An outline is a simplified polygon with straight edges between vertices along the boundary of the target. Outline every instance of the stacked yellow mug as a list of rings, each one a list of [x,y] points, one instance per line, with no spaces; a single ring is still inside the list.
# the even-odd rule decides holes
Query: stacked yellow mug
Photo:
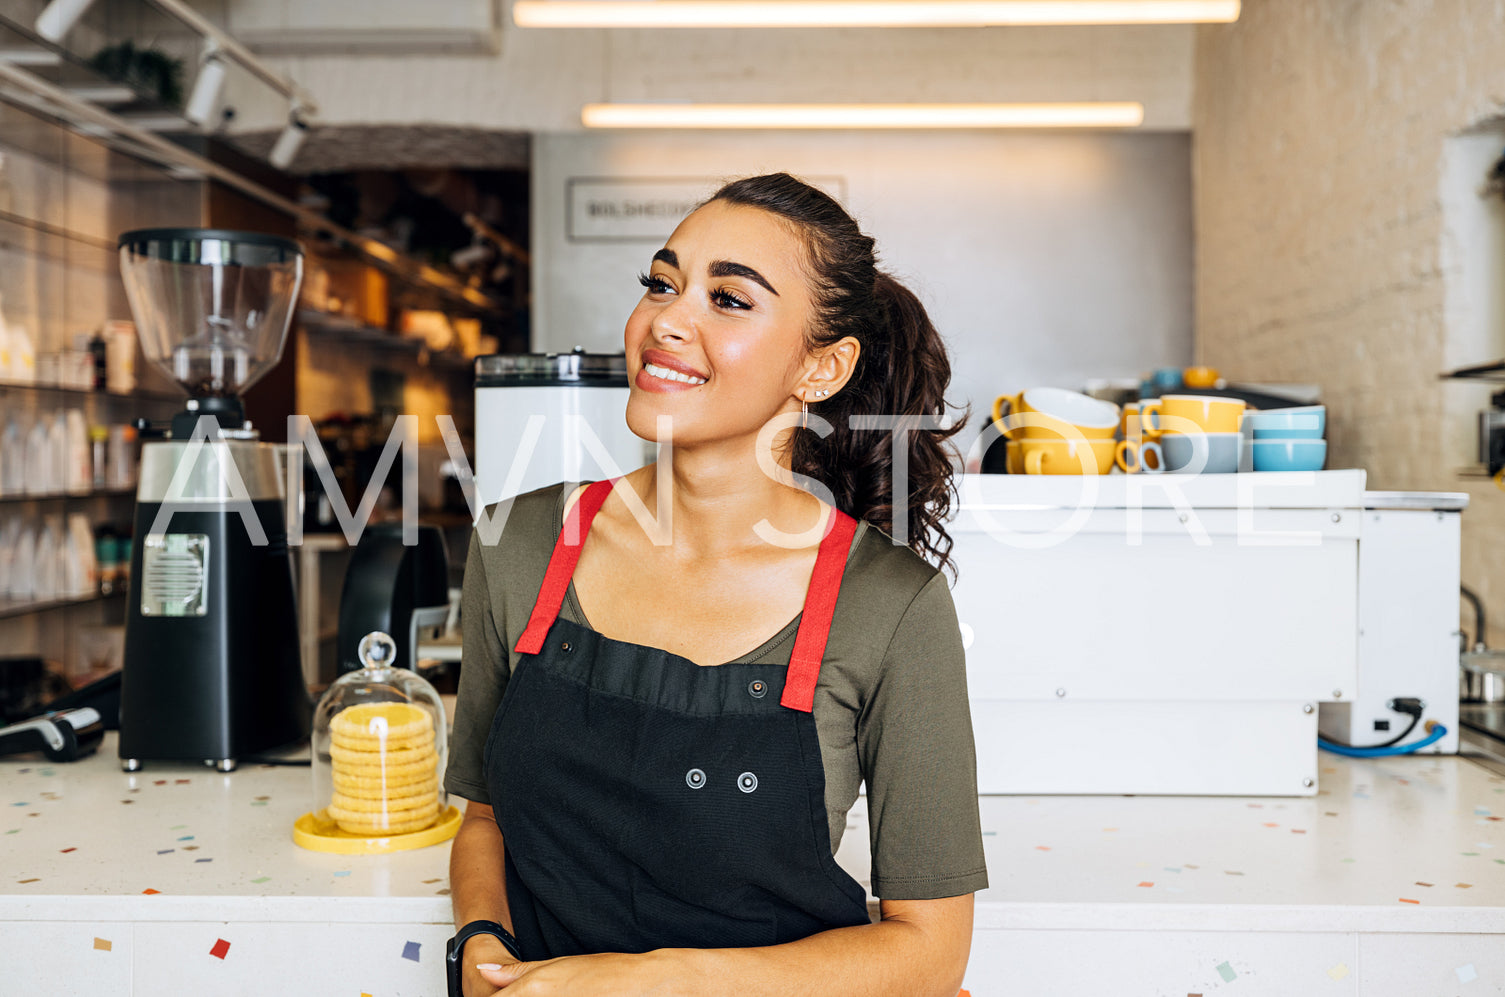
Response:
[[[1229,473],[1237,471],[1242,447],[1241,422],[1246,406],[1243,400],[1209,396],[1176,394],[1140,403],[1139,418],[1143,435],[1159,444],[1165,470],[1171,473]]]
[[[1007,461],[1008,473],[1067,475],[1108,474],[1114,465],[1115,437],[1119,424],[1118,405],[1080,393],[1052,387],[1029,388],[1012,396],[998,396],[993,405],[993,418],[1002,434],[1009,439]]]

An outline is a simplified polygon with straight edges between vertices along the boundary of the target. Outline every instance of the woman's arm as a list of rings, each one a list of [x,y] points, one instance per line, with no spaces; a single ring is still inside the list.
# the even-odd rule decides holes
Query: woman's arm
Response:
[[[664,949],[640,955],[607,954],[571,957],[536,963],[516,963],[483,975],[509,997],[820,997],[869,997],[874,994],[910,997],[956,997],[967,964],[972,936],[973,896],[969,895],[933,900],[883,901],[881,923],[829,930],[786,945],[739,949]]]
[[[449,873],[453,909],[457,929],[475,920],[489,920],[499,922],[510,931],[512,927],[505,888],[504,842],[490,805],[468,801],[461,826],[452,844]],[[497,990],[474,968],[478,964],[506,965],[515,961],[498,938],[482,934],[468,940],[461,955],[463,988],[466,997],[481,997]]]

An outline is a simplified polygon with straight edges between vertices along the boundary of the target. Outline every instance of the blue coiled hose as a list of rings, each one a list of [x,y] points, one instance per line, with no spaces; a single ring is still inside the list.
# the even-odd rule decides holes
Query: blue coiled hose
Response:
[[[1434,744],[1448,733],[1447,727],[1437,722],[1428,720],[1425,725],[1428,735],[1423,739],[1414,743],[1380,748],[1351,747],[1337,744],[1318,738],[1318,747],[1324,750],[1349,757],[1369,758],[1405,755]]]

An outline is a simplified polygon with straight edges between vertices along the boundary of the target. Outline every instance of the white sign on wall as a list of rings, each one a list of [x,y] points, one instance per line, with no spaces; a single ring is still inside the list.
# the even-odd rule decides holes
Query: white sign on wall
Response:
[[[566,181],[566,235],[569,242],[664,242],[679,222],[719,188],[724,180],[700,177],[696,178],[571,178]],[[845,179],[840,177],[806,177],[805,179],[841,202],[845,201]]]

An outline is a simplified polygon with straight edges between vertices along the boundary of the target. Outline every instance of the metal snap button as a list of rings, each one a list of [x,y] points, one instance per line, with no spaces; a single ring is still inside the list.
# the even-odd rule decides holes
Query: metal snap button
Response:
[[[744,772],[738,776],[737,783],[738,789],[744,793],[751,793],[755,791],[758,785],[758,780],[755,774],[748,772]]]
[[[748,687],[748,692],[753,698],[760,699],[766,695],[767,689],[766,683],[762,680],[753,680]]]
[[[697,768],[693,768],[685,775],[685,781],[690,788],[698,790],[706,785],[707,781],[707,777],[703,770]]]

